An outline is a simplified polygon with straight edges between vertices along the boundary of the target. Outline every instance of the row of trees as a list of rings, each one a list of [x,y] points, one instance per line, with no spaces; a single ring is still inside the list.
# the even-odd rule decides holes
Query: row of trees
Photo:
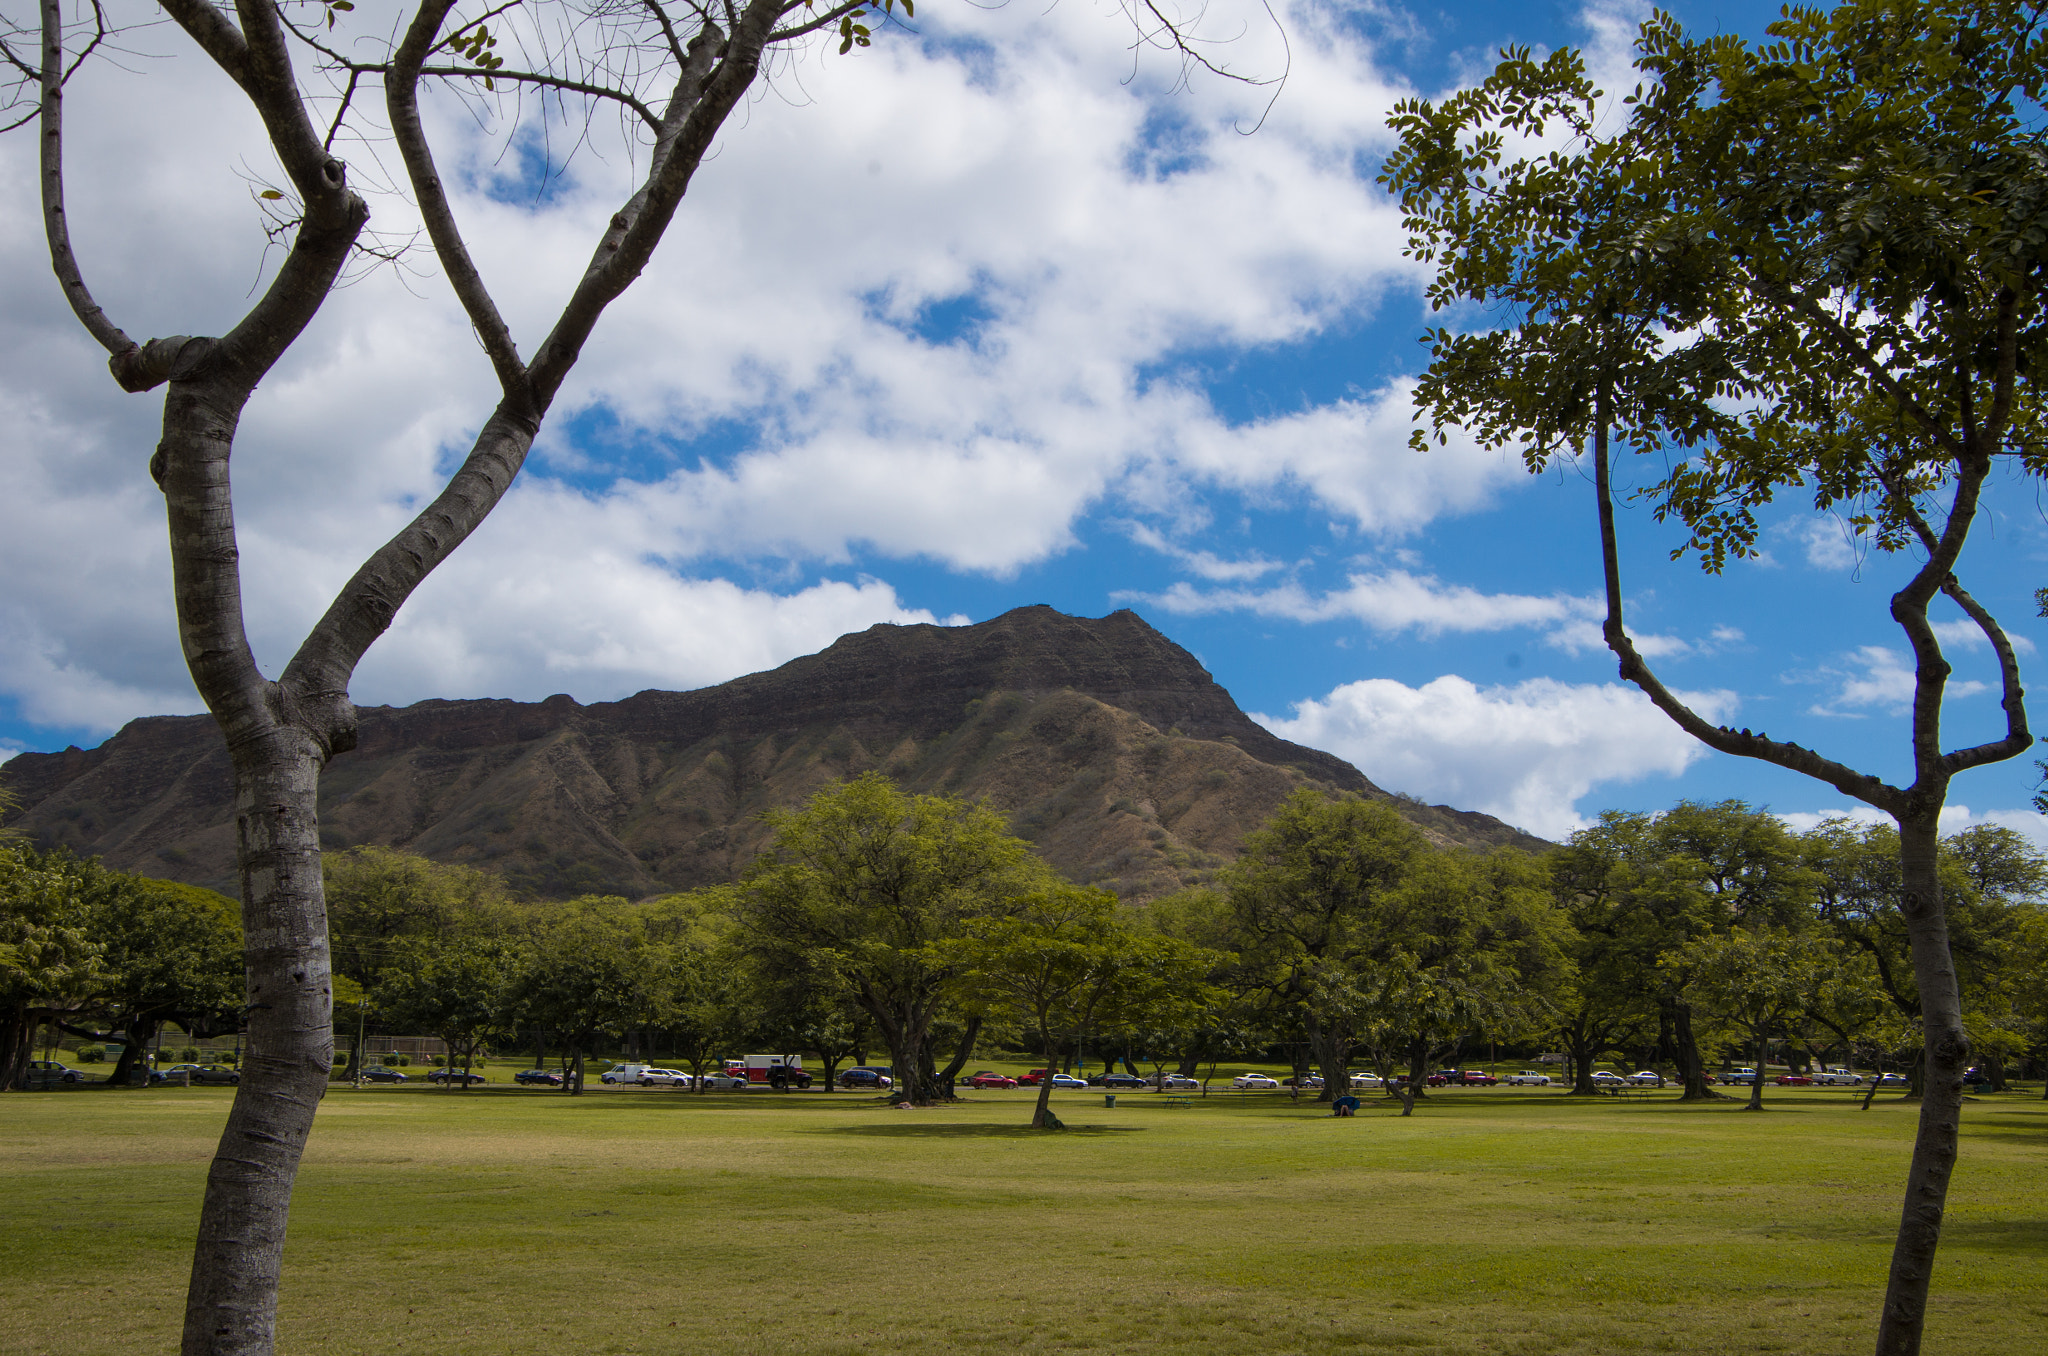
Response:
[[[775,842],[736,884],[642,902],[589,898],[554,907],[510,902],[489,874],[370,848],[329,861],[338,970],[363,985],[357,1009],[391,1027],[440,1034],[460,1056],[485,1040],[559,1051],[579,1088],[581,1057],[600,1035],[672,1052],[695,1072],[741,1045],[814,1052],[829,1078],[842,1060],[886,1047],[905,1101],[944,1100],[979,1041],[1035,1050],[1065,1068],[1089,1046],[1128,1058],[1134,1050],[1193,1074],[1224,1059],[1288,1052],[1323,1075],[1326,1099],[1359,1063],[1406,1073],[1407,1110],[1434,1064],[1485,1041],[1567,1053],[1580,1092],[1604,1055],[1668,1068],[1688,1099],[1714,1098],[1705,1074],[1717,1055],[1764,1058],[1780,1042],[1792,1061],[1898,1062],[1915,1071],[1920,1026],[1893,829],[1835,819],[1803,834],[1745,803],[1682,804],[1661,815],[1612,813],[1549,855],[1436,848],[1385,803],[1298,792],[1213,884],[1134,908],[1055,878],[990,810],[942,797],[912,797],[872,774],[774,816]],[[1978,825],[1943,842],[1942,867],[1970,1033],[1996,1085],[2015,1060],[2047,1055],[2048,862],[2008,828]]]
[[[597,1041],[671,1053],[698,1073],[742,1046],[813,1052],[828,1082],[843,1061],[887,1049],[903,1100],[943,1100],[979,1043],[1031,1049],[1063,1068],[1092,1048],[1197,1073],[1223,1059],[1279,1054],[1323,1074],[1326,1099],[1361,1062],[1417,1087],[1434,1064],[1486,1042],[1566,1053],[1579,1091],[1604,1056],[1667,1069],[1688,1098],[1710,1098],[1708,1066],[1731,1052],[1761,1066],[1776,1043],[1793,1063],[1849,1061],[1910,1071],[1918,1095],[1920,1020],[1893,828],[1835,819],[1802,834],[1744,803],[1682,804],[1660,815],[1612,812],[1549,855],[1437,849],[1384,803],[1298,792],[1213,884],[1136,907],[1056,878],[987,808],[905,793],[873,774],[775,816],[775,843],[736,884],[642,901],[589,897],[554,905],[514,901],[493,873],[372,847],[335,855],[327,863],[338,1032],[351,1039],[370,1027],[441,1036],[457,1063],[488,1047],[532,1046],[536,1063],[558,1054],[580,1092],[583,1060]],[[17,842],[0,846],[0,1075],[18,1082],[40,1026],[119,1045],[118,1085],[165,1022],[201,1036],[237,1031],[244,1017],[240,931],[233,903],[209,890],[132,875]],[[1941,868],[1967,1028],[1994,1088],[2022,1061],[2048,1059],[2048,862],[2013,830],[1977,825],[1942,842]]]

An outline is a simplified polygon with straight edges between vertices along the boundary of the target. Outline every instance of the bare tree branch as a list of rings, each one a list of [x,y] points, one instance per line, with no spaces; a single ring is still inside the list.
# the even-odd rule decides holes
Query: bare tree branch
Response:
[[[63,58],[61,0],[41,0],[42,25],[41,112],[42,126],[40,170],[44,221],[53,270],[69,304],[85,329],[113,356],[118,379],[120,359],[136,350],[138,345],[98,306],[84,280],[70,241],[64,198],[62,155]],[[105,33],[103,14],[95,4],[96,43]]]

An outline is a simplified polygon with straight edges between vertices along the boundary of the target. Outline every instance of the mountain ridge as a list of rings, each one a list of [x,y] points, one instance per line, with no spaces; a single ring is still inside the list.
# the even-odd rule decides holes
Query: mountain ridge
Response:
[[[321,785],[322,842],[335,848],[370,843],[496,868],[525,894],[615,893],[638,896],[729,880],[767,842],[761,811],[797,804],[833,780],[881,769],[909,789],[986,799],[1063,874],[1142,900],[1207,878],[1297,785],[1388,799],[1435,841],[1470,846],[1548,846],[1485,815],[1390,796],[1343,759],[1280,739],[1248,718],[1194,657],[1128,609],[1090,620],[1035,604],[969,627],[878,624],[776,668],[689,692],[651,690],[587,707],[560,693],[534,704],[493,697],[361,708],[357,748],[331,762]],[[226,755],[210,716],[138,718],[96,749],[17,755],[5,775],[25,806],[17,824],[40,842],[103,856],[111,865],[233,890],[233,792]]]

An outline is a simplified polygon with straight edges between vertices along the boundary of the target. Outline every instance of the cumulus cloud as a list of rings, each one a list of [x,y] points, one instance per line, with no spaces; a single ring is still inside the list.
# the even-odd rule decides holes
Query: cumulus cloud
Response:
[[[1614,684],[1571,684],[1539,678],[1510,686],[1482,687],[1453,674],[1414,688],[1393,680],[1371,679],[1339,686],[1324,698],[1296,703],[1289,718],[1254,717],[1282,737],[1343,756],[1382,786],[1434,801],[1482,810],[1538,835],[1559,839],[1587,823],[1577,804],[1598,787],[1655,776],[1672,777],[1708,754],[1634,689]],[[1736,710],[1734,694],[1720,691],[1684,695],[1708,720],[1723,721]]]
[[[1208,493],[1311,503],[1357,531],[1395,536],[1486,505],[1522,474],[1512,458],[1457,444],[1427,459],[1406,454],[1412,389],[1402,382],[1244,424],[1222,416],[1177,355],[1304,343],[1417,282],[1395,208],[1358,168],[1387,149],[1386,112],[1408,90],[1340,11],[1298,3],[1280,7],[1293,41],[1290,90],[1255,139],[1237,135],[1263,113],[1266,92],[1147,64],[1130,79],[1127,21],[1115,7],[942,8],[852,59],[797,59],[729,126],[649,269],[594,333],[503,516],[519,523],[517,540],[488,531],[410,606],[365,669],[364,681],[388,699],[567,686],[582,697],[772,661],[848,628],[927,615],[878,578],[877,556],[1001,576],[1070,548],[1077,519],[1097,506],[1172,520]],[[168,613],[161,505],[144,472],[160,398],[119,396],[52,284],[31,194],[0,194],[0,559],[17,612],[0,620],[0,686],[31,719],[87,723],[192,706]],[[459,307],[428,273],[373,272],[331,299],[252,403],[240,427],[235,468],[250,634],[260,661],[274,673],[355,565],[424,502],[495,400],[489,372]],[[168,55],[141,79],[103,63],[81,70],[67,96],[72,231],[98,299],[134,334],[221,333],[268,266],[246,175],[272,172],[247,103],[166,24],[133,38]],[[446,98],[425,109],[474,252],[516,334],[530,352],[627,186],[632,160],[603,134],[538,197],[516,171],[525,151]],[[380,229],[403,236],[418,218],[361,147],[347,152]],[[1233,63],[1277,70],[1281,49],[1256,5]],[[0,138],[0,183],[34,182],[34,138]],[[1177,555],[1196,578],[1263,578],[1264,561]],[[730,581],[779,559],[793,592]],[[577,420],[602,416],[610,442]]]
[[[1115,595],[1122,601],[1143,602],[1181,616],[1238,611],[1307,623],[1352,620],[1376,632],[1434,637],[1448,633],[1491,632],[1524,628],[1542,631],[1544,643],[1572,654],[1606,648],[1601,626],[1606,604],[1591,595],[1489,593],[1404,569],[1353,572],[1343,588],[1318,593],[1292,581],[1266,588],[1201,588],[1182,580],[1157,593],[1126,592]],[[1677,637],[1647,633],[1633,636],[1638,652],[1651,659],[1709,652],[1741,643],[1741,631],[1717,626],[1707,642],[1689,642]]]

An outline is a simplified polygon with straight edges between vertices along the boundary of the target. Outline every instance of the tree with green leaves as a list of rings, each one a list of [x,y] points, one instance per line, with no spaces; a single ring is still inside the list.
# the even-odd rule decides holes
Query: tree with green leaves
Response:
[[[982,1005],[1009,1010],[1035,1037],[1046,1067],[1030,1123],[1036,1129],[1056,1123],[1049,1110],[1053,1071],[1061,1068],[1060,1051],[1094,1023],[1159,1030],[1194,1026],[1220,994],[1204,982],[1218,956],[1167,936],[1131,928],[1113,894],[1061,882],[1026,895],[1015,911],[975,922],[968,936],[953,944],[965,960],[964,990]]]
[[[1706,934],[1663,958],[1659,963],[1688,971],[1688,989],[1713,1014],[1748,1036],[1755,1065],[1746,1110],[1761,1111],[1769,1042],[1774,1037],[1789,1034],[1794,1022],[1819,1001],[1826,978],[1838,967],[1839,955],[1827,939],[1769,925]]]
[[[745,946],[767,965],[830,966],[843,975],[890,1050],[895,1079],[892,1097],[921,1105],[953,1098],[932,1068],[930,1041],[934,1020],[960,991],[967,957],[955,944],[991,919],[1016,913],[1026,898],[1050,883],[1050,873],[993,811],[946,796],[909,796],[877,772],[820,791],[800,810],[768,813],[776,837],[747,872],[740,914]]]
[[[91,936],[90,915],[77,862],[68,852],[40,853],[19,842],[0,842],[0,946],[7,950],[0,958],[0,1091],[17,1088],[25,1076],[39,1026],[83,1010],[104,979],[103,946]]]
[[[469,1073],[480,1047],[494,1034],[512,1029],[526,956],[511,938],[457,934],[410,943],[406,962],[388,967],[376,989],[377,1003],[390,1020],[407,1028],[432,1034],[442,1040],[448,1051],[445,1071],[460,1078],[449,1083],[467,1093]]]
[[[119,1059],[108,1078],[108,1086],[125,1086],[145,1066],[147,1047],[163,1024],[170,1021],[195,1036],[237,1030],[244,1001],[241,920],[235,901],[201,887],[113,872],[94,862],[82,872],[90,929],[101,945],[102,978],[96,986],[95,1004],[104,1020],[125,1038]]]
[[[1381,175],[1402,201],[1413,254],[1434,267],[1433,306],[1476,303],[1515,321],[1484,333],[1432,330],[1433,363],[1417,394],[1440,439],[1459,426],[1487,445],[1520,447],[1532,471],[1583,456],[1592,462],[1607,608],[1603,632],[1624,677],[1709,748],[1809,775],[1890,815],[1899,827],[1903,897],[1926,1028],[1927,1089],[1878,1338],[1880,1356],[1917,1351],[1949,1177],[1969,1041],[1950,961],[1938,861],[1939,815],[1954,777],[2031,746],[2013,643],[1963,583],[1965,549],[1995,467],[2038,476],[2048,463],[2034,374],[2048,361],[2042,285],[2048,274],[2048,166],[2037,141],[2048,46],[2037,5],[2011,0],[1850,0],[1829,11],[1791,8],[1756,48],[1731,34],[1694,40],[1664,13],[1643,25],[1636,48],[1642,84],[1608,122],[1578,53],[1511,51],[1489,79],[1442,102],[1402,101],[1392,121],[1402,140]],[[1816,511],[1841,514],[1872,550],[1916,557],[1889,606],[1915,656],[1909,781],[1898,785],[1839,757],[1705,719],[1659,680],[1626,631],[1610,481],[1616,445],[1664,467],[1642,494],[1710,571],[1755,550],[1759,509],[1792,489],[1811,494]],[[1950,667],[1928,612],[1938,597],[1957,607],[1998,658],[2005,731],[1976,745],[1945,747],[1941,720]],[[1515,157],[1508,138],[1545,138],[1557,149]]]
[[[562,909],[530,930],[522,942],[525,961],[511,987],[508,1020],[539,1024],[555,1034],[569,1052],[569,1069],[563,1090],[577,1096],[584,1092],[584,1062],[591,1040],[600,1033],[621,1033],[634,1026],[664,1024],[673,1015],[674,991],[671,958],[663,945],[649,936],[645,922],[627,901],[614,897],[586,897],[568,902]]]
[[[1370,996],[1384,989],[1364,971],[1395,962],[1398,942],[1385,925],[1389,899],[1405,884],[1428,844],[1389,804],[1350,795],[1330,796],[1305,788],[1296,791],[1263,826],[1246,836],[1237,859],[1220,875],[1243,965],[1301,1025],[1325,1084],[1321,1096],[1326,1101],[1347,1085],[1349,1064],[1361,1021],[1370,1020]]]

